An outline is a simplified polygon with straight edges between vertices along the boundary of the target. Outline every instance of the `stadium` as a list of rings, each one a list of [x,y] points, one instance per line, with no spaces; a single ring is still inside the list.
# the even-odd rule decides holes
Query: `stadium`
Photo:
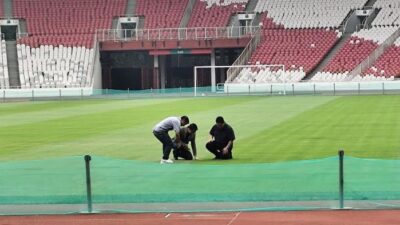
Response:
[[[396,0],[79,0],[0,0],[1,55],[0,62],[0,225],[45,224],[189,224],[241,225],[246,224],[355,224],[400,224],[400,138],[400,2]],[[168,117],[188,115],[191,123],[196,123],[197,160],[175,160],[169,165],[162,164],[162,145],[152,132],[156,124]],[[210,139],[210,131],[220,116],[234,129],[235,135],[231,160],[216,160],[206,145]]]

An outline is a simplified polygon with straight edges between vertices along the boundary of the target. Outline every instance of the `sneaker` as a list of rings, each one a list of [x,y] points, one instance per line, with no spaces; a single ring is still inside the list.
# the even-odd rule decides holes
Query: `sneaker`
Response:
[[[166,159],[168,160],[162,159],[161,158],[160,164],[170,164],[175,163],[170,159]]]

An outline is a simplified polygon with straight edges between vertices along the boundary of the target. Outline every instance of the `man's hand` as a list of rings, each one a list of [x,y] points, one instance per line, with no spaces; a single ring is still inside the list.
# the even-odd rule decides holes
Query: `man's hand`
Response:
[[[222,152],[224,155],[228,154],[229,151],[228,148],[225,147],[225,149],[224,147]]]
[[[187,150],[185,151],[190,151],[190,148],[184,143],[182,143],[181,148],[182,149]]]

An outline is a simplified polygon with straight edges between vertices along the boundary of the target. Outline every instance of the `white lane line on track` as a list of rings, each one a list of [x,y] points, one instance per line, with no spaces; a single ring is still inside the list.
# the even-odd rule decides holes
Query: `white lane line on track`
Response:
[[[241,212],[240,212],[236,213],[236,214],[227,225],[231,225],[238,217]]]

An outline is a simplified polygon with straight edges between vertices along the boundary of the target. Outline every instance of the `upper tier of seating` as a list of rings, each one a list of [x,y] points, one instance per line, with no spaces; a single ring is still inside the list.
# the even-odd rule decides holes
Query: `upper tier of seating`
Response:
[[[372,23],[373,26],[386,25],[400,25],[400,1],[396,0],[377,0],[374,5],[374,7],[381,9],[380,10],[377,16]]]
[[[237,0],[223,1],[217,5],[215,2],[221,2],[219,1],[214,1],[208,0],[208,2],[204,1],[205,0],[200,0],[195,3],[190,20],[189,19],[188,27],[223,27],[228,25],[231,15],[237,12],[244,11],[246,7],[248,0]]]
[[[125,13],[126,0],[115,0],[111,1],[105,0],[43,0],[39,1],[35,0],[13,0],[13,12],[15,17],[25,18],[27,25],[27,31],[30,37],[37,36],[36,40],[29,40],[30,38],[21,39],[21,43],[32,44],[37,42],[40,44],[52,44],[56,45],[65,44],[70,44],[84,46],[88,45],[86,35],[93,35],[96,29],[110,29],[112,25],[112,20],[114,16],[121,16]]]
[[[256,12],[268,12],[268,16],[272,18],[275,23],[282,25],[286,28],[338,28],[352,9],[362,8],[368,0],[354,0],[350,1],[346,0],[311,0],[307,1],[301,0],[259,0],[255,9]]]
[[[279,25],[273,22],[273,19],[268,16],[268,12],[264,12],[266,13],[262,13],[260,17],[260,20],[262,24],[262,28],[265,29],[284,29],[284,27],[283,25]]]
[[[144,16],[144,29],[167,28],[175,28],[179,27],[181,21],[186,7],[188,3],[188,0],[137,0],[135,14],[137,15]]]

